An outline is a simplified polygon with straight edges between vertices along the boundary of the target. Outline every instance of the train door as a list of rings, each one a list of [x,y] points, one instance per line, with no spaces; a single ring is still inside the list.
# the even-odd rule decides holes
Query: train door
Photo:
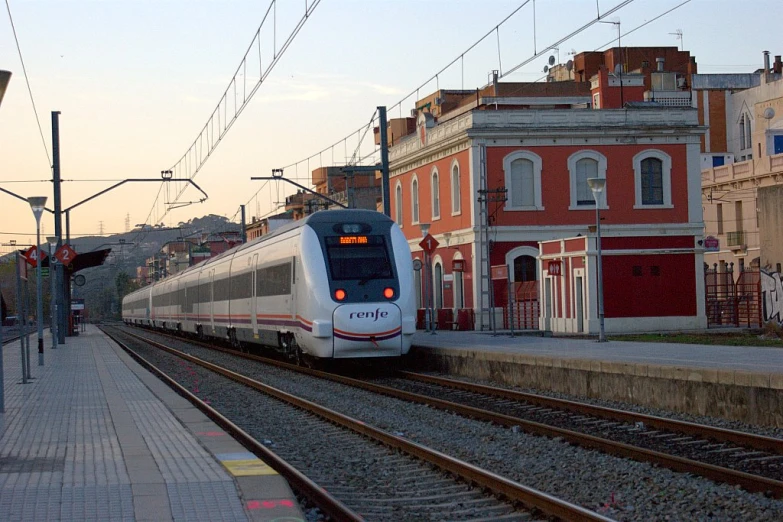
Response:
[[[258,312],[257,301],[258,254],[257,253],[253,255],[251,266],[252,273],[251,282],[251,298],[250,315],[253,338],[258,339],[258,331],[257,316]]]
[[[215,333],[214,312],[214,268],[209,270],[209,310],[210,324],[211,330],[213,334]]]

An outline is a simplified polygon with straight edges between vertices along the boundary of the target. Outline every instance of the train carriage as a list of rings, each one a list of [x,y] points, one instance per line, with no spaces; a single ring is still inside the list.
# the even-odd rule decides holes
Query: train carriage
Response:
[[[307,355],[318,358],[398,357],[408,353],[415,328],[415,300],[412,281],[413,268],[408,243],[398,226],[384,214],[365,210],[332,210],[318,212],[267,235],[191,267],[177,275],[126,296],[123,302],[123,318],[127,323],[138,324],[139,308],[134,308],[146,291],[152,303],[151,324],[155,327],[226,340],[238,347],[272,347],[293,357]]]

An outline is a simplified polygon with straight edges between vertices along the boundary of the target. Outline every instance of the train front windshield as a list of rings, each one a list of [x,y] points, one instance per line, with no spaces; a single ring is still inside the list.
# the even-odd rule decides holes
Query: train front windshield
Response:
[[[331,236],[325,238],[327,254],[332,280],[357,280],[366,281],[372,279],[389,279],[394,277],[385,241],[383,236]]]

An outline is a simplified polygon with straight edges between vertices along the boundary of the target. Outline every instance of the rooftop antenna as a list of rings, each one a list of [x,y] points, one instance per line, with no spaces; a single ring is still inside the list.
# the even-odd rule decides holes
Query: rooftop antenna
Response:
[[[673,35],[675,35],[678,40],[680,40],[680,43],[681,51],[684,49],[683,32],[681,29],[678,29],[674,32],[668,34]]]

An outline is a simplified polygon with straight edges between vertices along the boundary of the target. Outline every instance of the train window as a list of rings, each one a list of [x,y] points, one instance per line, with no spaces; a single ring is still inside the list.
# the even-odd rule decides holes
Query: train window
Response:
[[[327,257],[329,262],[332,280],[351,280],[388,279],[394,276],[383,236],[367,236],[367,241],[359,243],[342,243],[339,236],[331,236],[326,238]]]
[[[281,295],[291,295],[292,265],[291,261],[287,263],[261,268],[257,272],[256,287],[257,285],[256,293],[258,297]]]

